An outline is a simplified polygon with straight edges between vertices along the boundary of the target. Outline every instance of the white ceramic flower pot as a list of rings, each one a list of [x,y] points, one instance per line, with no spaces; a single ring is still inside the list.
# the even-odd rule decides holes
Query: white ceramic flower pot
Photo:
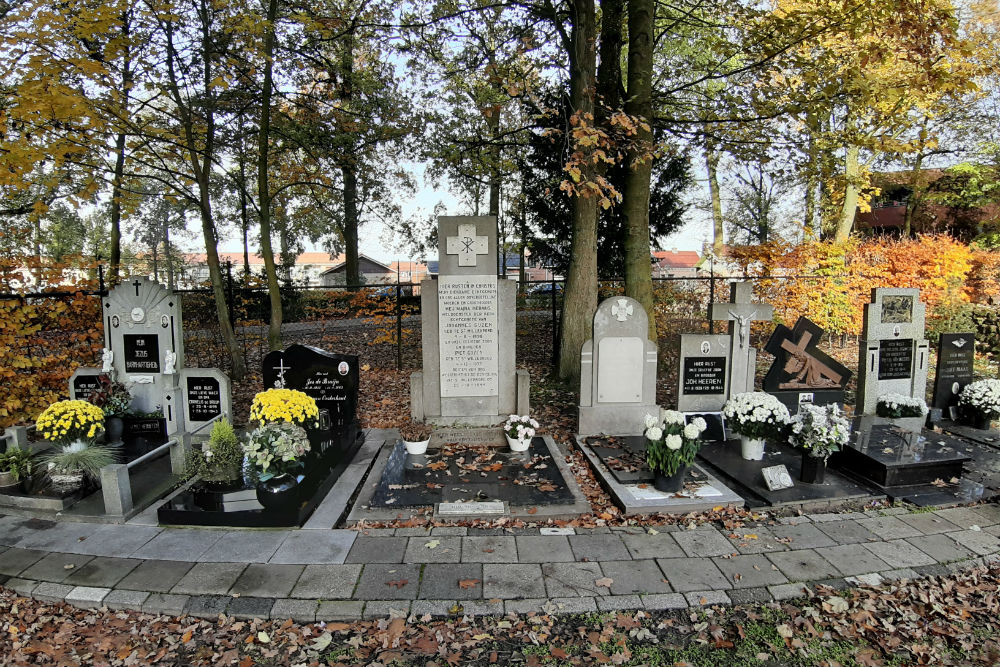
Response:
[[[530,445],[530,439],[523,441],[505,434],[506,439],[511,450],[515,452],[522,452],[527,450]]]
[[[419,441],[403,441],[407,452],[410,455],[422,455],[426,452],[429,443],[429,439]]]
[[[765,444],[765,440],[761,439],[754,439],[741,435],[740,437],[742,458],[746,460],[759,461],[763,459]]]

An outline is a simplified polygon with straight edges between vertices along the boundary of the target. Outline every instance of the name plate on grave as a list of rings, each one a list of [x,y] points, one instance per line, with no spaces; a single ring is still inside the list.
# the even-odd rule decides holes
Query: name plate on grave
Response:
[[[486,501],[482,502],[442,502],[438,504],[437,515],[497,515],[506,513],[505,504],[501,501]]]
[[[726,375],[726,357],[686,357],[683,363],[683,383],[682,390],[684,394],[721,394],[725,393]]]
[[[495,396],[499,394],[498,280],[496,276],[441,276],[438,282],[440,368],[441,397]]]
[[[125,373],[160,373],[159,339],[157,334],[123,334]]]
[[[914,340],[910,339],[890,339],[880,341],[879,347],[878,380],[905,379],[912,378]]]
[[[186,398],[190,421],[207,421],[222,413],[222,397],[219,383],[214,377],[188,377],[186,383]]]
[[[72,379],[73,398],[80,400],[87,400],[92,393],[101,389],[100,376],[95,374],[80,374]]]

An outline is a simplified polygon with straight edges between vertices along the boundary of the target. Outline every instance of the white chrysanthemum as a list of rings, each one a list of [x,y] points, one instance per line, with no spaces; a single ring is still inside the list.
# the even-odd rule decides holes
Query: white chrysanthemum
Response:
[[[707,424],[705,420],[701,417],[695,417],[690,423],[698,428],[699,432],[703,432],[707,428]]]
[[[683,443],[681,436],[674,434],[665,436],[664,443],[667,448],[671,450],[676,450],[680,449]]]
[[[651,415],[647,414],[645,417],[645,426],[647,429],[656,426],[658,422],[656,418]]]
[[[661,410],[661,421],[665,424],[683,425],[685,421],[683,413],[675,410]]]
[[[700,436],[701,432],[695,424],[689,424],[684,428],[683,433],[684,437],[690,440],[696,439]]]
[[[645,433],[646,438],[653,441],[659,441],[663,436],[663,430],[658,426],[654,426],[647,429]]]

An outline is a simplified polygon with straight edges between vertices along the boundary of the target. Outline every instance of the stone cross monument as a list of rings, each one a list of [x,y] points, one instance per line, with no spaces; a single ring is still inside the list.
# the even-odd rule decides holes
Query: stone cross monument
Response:
[[[751,282],[736,282],[731,285],[730,303],[714,303],[710,305],[710,319],[718,321],[729,321],[730,351],[730,366],[729,395],[750,391],[754,391],[757,350],[750,345],[750,330],[752,321],[771,321],[773,317],[773,306],[765,304],[751,302],[752,286]]]
[[[495,217],[439,217],[439,279],[421,282],[423,370],[411,375],[411,416],[416,421],[425,421],[438,425],[490,426],[500,423],[510,414],[528,414],[528,371],[516,369],[515,341],[516,282],[498,279],[498,255]]]

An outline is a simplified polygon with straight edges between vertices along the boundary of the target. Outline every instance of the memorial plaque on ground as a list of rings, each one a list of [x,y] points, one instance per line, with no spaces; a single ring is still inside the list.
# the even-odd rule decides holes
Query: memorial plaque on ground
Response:
[[[678,381],[678,410],[685,412],[715,412],[721,410],[728,396],[729,383],[728,358],[730,351],[731,337],[727,335],[682,334],[680,346],[680,369]]]
[[[402,441],[396,444],[370,502],[370,507],[385,508],[427,506],[445,502],[505,501],[512,505],[525,506],[548,505],[573,502],[574,498],[541,437],[534,437],[527,452],[517,453],[492,447],[446,446],[428,452],[425,456],[408,456]]]
[[[488,426],[499,424],[510,414],[528,414],[528,371],[516,370],[515,327],[516,282],[498,279],[496,218],[492,217],[439,217],[438,222],[440,278],[421,281],[422,370],[411,374],[411,416],[414,422],[428,422],[443,426]]]
[[[865,306],[861,343],[859,347],[858,384],[856,415],[875,415],[878,396],[892,392],[925,400],[929,344],[924,338],[925,304],[919,301],[919,290],[908,288],[875,288],[872,292],[872,301]]]
[[[932,406],[944,410],[957,404],[959,394],[965,385],[973,381],[974,373],[975,336],[971,333],[940,333]]]
[[[656,387],[657,345],[648,339],[648,319],[641,303],[628,297],[613,297],[602,301],[593,318],[592,338],[584,343],[581,354],[581,375],[578,432],[582,434],[635,435],[643,433],[645,415],[658,415],[659,409],[656,403]]]
[[[765,347],[775,358],[763,382],[763,390],[774,395],[794,414],[798,411],[799,405],[807,403],[822,405],[833,403],[843,406],[844,391],[852,375],[851,371],[817,347],[825,331],[805,317],[800,317],[792,330],[782,324],[776,327]]]
[[[356,412],[359,381],[359,362],[356,356],[329,353],[309,346],[293,345],[282,351],[272,351],[265,356],[263,362],[263,378],[265,386],[299,390],[313,398],[320,411],[320,427],[309,431],[311,445],[310,460],[330,457],[328,463],[338,463],[350,457],[360,443],[358,439],[359,427]]]

